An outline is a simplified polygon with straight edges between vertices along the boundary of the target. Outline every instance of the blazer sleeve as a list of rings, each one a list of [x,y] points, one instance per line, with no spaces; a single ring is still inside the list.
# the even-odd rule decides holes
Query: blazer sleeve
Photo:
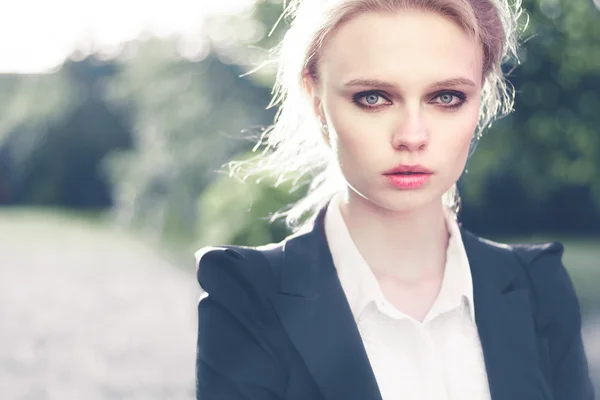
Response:
[[[594,389],[589,375],[588,364],[585,353],[581,333],[581,314],[579,304],[573,284],[562,262],[563,245],[557,242],[547,245],[532,258],[528,265],[528,269],[538,307],[538,333],[547,343],[550,358],[552,386],[555,400],[594,400]]]
[[[267,302],[264,287],[270,283],[269,269],[259,257],[248,256],[245,251],[228,248],[207,248],[199,250],[196,254],[197,276],[202,292],[198,306],[198,327],[196,361],[196,398],[204,400],[276,400],[283,399],[286,387],[286,375],[281,354],[270,339],[274,324],[273,317]]]

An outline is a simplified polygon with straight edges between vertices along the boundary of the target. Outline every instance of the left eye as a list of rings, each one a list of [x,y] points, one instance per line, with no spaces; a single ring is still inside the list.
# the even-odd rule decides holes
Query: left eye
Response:
[[[451,94],[443,94],[439,96],[438,95],[439,100],[444,104],[449,104],[451,103],[455,96]]]
[[[440,106],[445,107],[458,107],[462,105],[466,101],[466,97],[464,94],[457,92],[458,93],[448,92],[445,93],[441,93],[437,95],[432,99],[434,104],[442,105]]]
[[[364,99],[368,105],[376,105],[380,98],[381,97],[377,94],[373,93],[365,96]]]

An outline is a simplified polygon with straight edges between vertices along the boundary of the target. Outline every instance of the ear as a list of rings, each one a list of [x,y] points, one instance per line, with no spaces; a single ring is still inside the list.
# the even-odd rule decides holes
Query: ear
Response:
[[[322,105],[321,97],[320,97],[318,85],[313,79],[308,72],[305,72],[302,77],[303,81],[303,85],[305,90],[307,94],[310,99],[313,109],[313,111],[320,122],[325,122],[325,117]]]
[[[329,147],[330,141],[329,134],[327,126],[327,122],[324,111],[321,97],[319,93],[319,89],[317,84],[314,80],[309,73],[304,73],[302,79],[303,77],[303,85],[306,92],[311,102],[313,109],[315,115],[319,124],[324,141]]]

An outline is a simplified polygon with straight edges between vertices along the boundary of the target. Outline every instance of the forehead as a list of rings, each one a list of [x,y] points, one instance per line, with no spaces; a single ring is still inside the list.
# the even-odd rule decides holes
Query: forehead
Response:
[[[392,80],[404,84],[443,80],[459,75],[471,78],[475,82],[479,82],[482,74],[483,54],[481,46],[455,23],[445,17],[426,12],[408,10],[395,13],[363,13],[342,24],[331,34],[322,50],[319,66],[321,76],[324,81],[342,82],[358,78],[368,78]]]

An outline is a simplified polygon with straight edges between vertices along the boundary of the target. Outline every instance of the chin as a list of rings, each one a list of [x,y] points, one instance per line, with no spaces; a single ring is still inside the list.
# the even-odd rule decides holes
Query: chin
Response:
[[[387,189],[383,191],[367,191],[359,192],[353,189],[349,189],[355,192],[350,198],[355,197],[359,198],[359,202],[364,202],[371,206],[394,212],[409,212],[427,207],[442,206],[442,194],[437,191],[428,190],[426,188],[415,190],[405,190]]]

